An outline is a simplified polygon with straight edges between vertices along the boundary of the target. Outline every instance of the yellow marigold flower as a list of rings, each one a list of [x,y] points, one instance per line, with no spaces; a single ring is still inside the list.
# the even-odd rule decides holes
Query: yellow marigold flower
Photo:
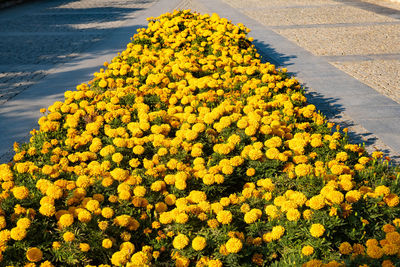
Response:
[[[147,253],[143,252],[144,251],[141,251],[134,253],[131,258],[131,262],[139,266],[146,266],[149,260]]]
[[[312,210],[308,209],[304,211],[303,214],[304,219],[309,220],[312,218],[313,212]]]
[[[85,188],[89,186],[91,183],[90,179],[89,177],[85,175],[81,175],[81,177],[80,175],[76,181],[76,185],[81,188]]]
[[[123,242],[120,246],[120,250],[123,251],[123,250],[129,252],[127,253],[131,254],[135,251],[135,247],[133,243],[129,242],[125,241],[127,242]]]
[[[178,249],[182,249],[188,245],[189,243],[189,239],[186,235],[182,234],[179,234],[174,238],[173,243],[174,248]]]
[[[342,174],[344,170],[344,167],[341,165],[335,164],[331,166],[330,169],[333,174],[338,175]]]
[[[222,173],[228,175],[232,174],[234,169],[233,168],[233,167],[229,165],[226,165],[222,167]]]
[[[146,193],[146,188],[143,186],[135,186],[134,191],[134,195],[140,197],[144,197]]]
[[[213,260],[209,260],[208,263],[208,267],[222,267],[223,265],[223,263],[218,259],[211,259]]]
[[[322,209],[325,205],[325,197],[321,195],[316,195],[309,199],[308,204],[309,207],[315,210],[317,210]]]
[[[72,225],[74,221],[74,218],[72,214],[65,214],[61,215],[61,216],[59,220],[59,224],[62,228],[67,227]]]
[[[55,267],[50,261],[46,260],[47,261],[42,262],[39,267]]]
[[[277,218],[279,216],[279,212],[278,208],[274,205],[269,205],[265,207],[265,213],[272,219]]]
[[[87,223],[91,221],[92,217],[91,213],[88,211],[84,209],[82,209],[78,214],[78,220],[84,223]]]
[[[374,259],[380,259],[384,254],[383,250],[381,250],[383,249],[377,246],[367,246],[367,250],[366,252],[368,256]]]
[[[218,222],[220,222],[222,224],[227,224],[231,223],[232,219],[232,213],[230,211],[224,210],[222,210],[217,213],[217,218]]]
[[[7,224],[6,221],[5,217],[4,216],[0,216],[0,230],[5,228]]]
[[[379,196],[388,196],[390,193],[390,188],[386,187],[388,186],[380,185],[382,186],[377,186],[375,189],[375,193]]]
[[[192,190],[187,198],[190,202],[195,203],[199,203],[206,200],[207,198],[207,197],[206,193],[202,191]]]
[[[244,221],[249,224],[253,223],[258,220],[261,216],[262,215],[262,211],[258,209],[252,209],[244,215]]]
[[[113,217],[114,213],[113,209],[109,207],[104,207],[106,208],[103,208],[101,213],[103,217],[108,219]]]
[[[173,194],[168,194],[167,197],[166,195],[164,200],[166,204],[170,206],[175,204],[176,200],[176,196]]]
[[[229,239],[225,245],[226,247],[227,252],[232,253],[237,253],[242,249],[243,245],[240,239],[233,237]]]
[[[255,174],[255,169],[253,168],[249,168],[248,170],[247,168],[246,175],[249,176],[254,176]]]
[[[400,203],[400,199],[399,199],[398,195],[391,193],[390,194],[384,197],[384,200],[386,204],[390,207],[394,207],[398,205]]]
[[[312,166],[308,164],[300,164],[295,167],[295,173],[296,175],[302,177],[300,176],[305,176],[311,174],[313,170]]]
[[[98,226],[100,230],[105,231],[108,227],[108,222],[106,221],[100,221],[99,223],[98,221]]]
[[[161,180],[157,181],[156,181],[153,183],[152,184],[150,188],[153,191],[158,192],[164,189],[166,185],[167,184],[163,181],[159,181]]]
[[[318,267],[323,266],[323,262],[321,260],[313,259],[303,264],[302,267]]]
[[[312,224],[311,229],[310,227],[310,232],[312,236],[317,238],[322,236],[324,234],[325,230],[324,226],[320,224],[316,223],[318,224]]]
[[[99,85],[101,88],[105,88],[107,85],[107,81],[103,79],[101,79],[99,83]]]
[[[114,153],[112,156],[112,161],[113,161],[118,164],[123,160],[123,155],[120,153]]]
[[[42,260],[43,254],[41,250],[39,248],[35,247],[32,247],[28,249],[26,253],[26,258],[31,262],[37,262]]]
[[[280,152],[277,148],[273,147],[271,148],[269,148],[266,152],[266,157],[269,159],[278,159]]]
[[[205,238],[201,236],[196,236],[192,241],[192,248],[197,251],[199,251],[203,250],[206,246],[207,245],[206,238]]]
[[[15,198],[21,200],[27,198],[29,194],[29,189],[24,186],[17,186],[12,189],[13,194]]]
[[[384,260],[381,265],[383,267],[395,267],[395,266],[392,262],[391,260]]]
[[[400,246],[400,234],[397,232],[388,232],[390,233],[386,233],[386,240],[391,243],[394,244],[396,244]]]
[[[284,235],[285,229],[283,226],[278,225],[273,227],[271,232],[271,236],[273,240],[277,240],[281,238]]]
[[[297,209],[291,208],[287,211],[286,216],[289,221],[296,221],[300,219],[301,215],[301,214]]]
[[[139,155],[143,154],[145,150],[143,146],[139,145],[136,145],[132,150],[134,154]]]
[[[312,255],[314,252],[314,248],[312,246],[308,245],[307,245],[303,247],[302,250],[302,254],[306,256]]]
[[[230,159],[230,161],[231,165],[235,167],[240,166],[244,161],[244,159],[240,156],[236,156]]]
[[[18,227],[15,227],[11,229],[10,236],[11,238],[17,241],[19,241],[25,238],[27,233],[26,234],[26,229]]]
[[[55,214],[56,210],[54,206],[54,205],[48,203],[44,203],[44,204],[40,206],[39,211],[42,215],[49,217],[53,216]]]
[[[129,171],[121,169],[122,168],[116,168],[110,172],[112,178],[118,181],[123,181],[127,179],[129,175]]]
[[[184,224],[188,221],[189,217],[186,213],[180,213],[174,218],[177,223]]]
[[[113,254],[111,258],[111,263],[115,266],[124,266],[128,262],[130,255],[127,251],[118,251],[114,253]]]
[[[219,226],[219,223],[217,219],[212,219],[207,221],[207,225],[211,228],[215,228]]]
[[[384,153],[379,151],[375,151],[372,153],[372,157],[376,159],[382,158],[383,154]]]
[[[61,243],[57,241],[54,241],[52,244],[52,248],[55,250],[59,249],[61,247]]]
[[[25,229],[29,228],[31,224],[31,220],[28,218],[22,218],[18,220],[17,223],[17,227]]]
[[[90,200],[86,203],[86,207],[85,205],[86,209],[87,209],[92,212],[93,212],[100,208],[100,203],[96,200]]]
[[[368,163],[370,160],[370,158],[366,157],[360,157],[358,160],[359,163],[364,165]]]
[[[343,162],[347,160],[348,158],[348,154],[345,152],[340,152],[336,154],[336,159],[337,161],[341,161]]]
[[[360,255],[364,254],[365,248],[363,245],[359,244],[353,244],[353,254],[351,255],[357,256],[355,255]]]
[[[71,241],[75,240],[75,236],[72,232],[68,231],[63,234],[63,238],[65,242],[73,242]]]
[[[391,243],[387,243],[389,244],[384,244],[382,248],[383,251],[385,255],[393,255],[397,254],[399,250],[399,246]]]
[[[357,190],[352,190],[347,192],[345,197],[346,201],[350,203],[354,203],[361,199],[361,193]]]
[[[106,248],[107,249],[111,248],[113,244],[112,240],[107,238],[105,239],[103,239],[102,243],[102,247]]]
[[[46,195],[54,199],[58,199],[62,197],[63,195],[63,190],[58,186],[54,185],[50,185],[47,187],[46,194]]]
[[[333,190],[329,191],[325,198],[330,201],[330,202],[334,204],[338,204],[342,203],[344,199],[344,196],[340,191]]]
[[[352,253],[353,249],[353,248],[350,243],[346,242],[344,242],[339,246],[339,250],[341,254],[347,255],[351,253]]]
[[[79,247],[82,252],[88,252],[90,249],[90,245],[87,243],[81,243],[80,242]]]

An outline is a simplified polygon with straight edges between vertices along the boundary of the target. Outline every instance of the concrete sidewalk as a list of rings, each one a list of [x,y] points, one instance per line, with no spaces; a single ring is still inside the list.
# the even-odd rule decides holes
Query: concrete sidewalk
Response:
[[[400,114],[399,95],[400,87],[398,83],[400,52],[400,12],[394,8],[400,4],[387,2],[387,7],[379,6],[371,2],[362,2],[358,0],[294,0],[289,2],[285,0],[159,0],[111,1],[101,0],[57,1],[36,1],[0,11],[0,55],[2,59],[0,66],[0,162],[7,162],[12,156],[11,148],[14,141],[21,142],[28,140],[29,131],[37,126],[37,121],[40,116],[39,109],[50,105],[55,101],[63,99],[63,92],[74,89],[76,85],[91,79],[93,73],[99,70],[104,62],[112,59],[118,52],[123,50],[136,29],[147,25],[146,18],[181,8],[188,8],[200,12],[217,13],[237,23],[241,22],[251,29],[256,45],[263,57],[279,66],[285,66],[306,86],[309,102],[313,103],[331,120],[350,127],[352,141],[359,143],[365,142],[369,150],[379,149],[394,157],[400,155]],[[378,81],[371,82],[368,77],[372,77]],[[378,46],[369,42],[380,41]]]

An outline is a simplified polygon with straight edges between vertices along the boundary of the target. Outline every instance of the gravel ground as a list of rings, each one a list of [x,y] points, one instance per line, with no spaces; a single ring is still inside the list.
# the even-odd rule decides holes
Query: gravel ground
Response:
[[[400,88],[400,60],[392,59],[390,60],[372,60],[366,61],[344,62],[332,62],[333,65],[372,87],[379,92],[384,95],[391,98],[400,104],[400,96],[399,92]]]
[[[371,12],[337,3],[332,4],[314,5],[301,5],[291,6],[286,4],[274,6],[268,1],[268,4],[261,4],[257,7],[253,7],[250,2],[249,7],[246,7],[246,2],[235,0],[231,0],[230,4],[244,11],[248,15],[256,19],[265,25],[274,26],[303,25],[329,24],[352,23],[392,22],[397,20],[381,15],[377,15]]]
[[[391,25],[357,26],[335,27],[325,27],[285,29],[276,29],[275,31],[309,51],[315,55],[322,56],[359,55],[382,54],[393,54],[400,53],[400,24],[394,24]]]
[[[197,12],[202,14],[207,13],[209,13],[209,10],[205,7],[199,1],[189,0],[184,0],[180,2],[176,8],[177,10],[182,9],[189,9],[192,11]]]

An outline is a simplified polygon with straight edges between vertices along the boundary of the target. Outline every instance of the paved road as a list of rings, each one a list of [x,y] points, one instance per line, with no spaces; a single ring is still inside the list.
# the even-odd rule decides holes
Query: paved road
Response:
[[[82,0],[78,1],[58,0],[48,1],[42,0],[0,10],[0,163],[10,160],[12,143],[26,141],[30,129],[35,128],[37,120],[40,116],[39,109],[62,99],[64,91],[73,89],[78,84],[89,80],[94,72],[123,49],[136,29],[147,24],[145,17],[160,15],[175,8],[188,8],[200,12],[216,12],[236,23],[241,22],[252,29],[251,36],[255,37],[255,43],[264,57],[275,64],[288,67],[307,87],[309,99],[332,120],[351,127],[353,141],[364,142],[370,150],[379,149],[396,157],[400,152],[400,105],[370,84],[356,75],[354,70],[363,69],[369,70],[376,65],[373,60],[399,61],[398,47],[389,42],[397,42],[400,14],[395,8],[378,6],[371,0],[367,3],[356,0],[288,0],[249,0],[245,1],[233,0]],[[387,40],[372,50],[367,46],[356,49],[359,53],[355,55],[348,44],[340,48],[335,41],[345,27],[356,27],[361,33],[356,36],[362,38],[362,28],[374,27],[383,34],[389,29]],[[376,70],[382,81],[387,69]],[[389,86],[399,91],[397,84],[392,82]],[[372,40],[375,32],[366,31]],[[394,67],[392,78],[398,69]],[[301,12],[303,16],[293,16]],[[309,36],[313,42],[307,42]],[[327,38],[334,41],[325,42]],[[365,12],[369,12],[366,20]]]

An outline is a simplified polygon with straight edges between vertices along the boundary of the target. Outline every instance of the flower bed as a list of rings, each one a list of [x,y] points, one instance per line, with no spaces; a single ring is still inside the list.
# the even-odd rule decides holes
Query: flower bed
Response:
[[[261,61],[243,25],[235,25],[217,16],[193,14],[188,11],[175,11],[150,20],[147,29],[140,29],[126,49],[96,74],[91,82],[77,86],[77,91],[66,91],[64,102],[57,102],[50,106],[46,115],[39,120],[40,130],[32,130],[30,143],[15,145],[15,155],[12,163],[0,165],[1,197],[0,235],[2,262],[7,265],[24,266],[171,266],[299,266],[326,266],[389,266],[400,263],[399,202],[398,171],[381,160],[382,153],[376,152],[369,157],[361,146],[347,143],[346,130],[334,130],[313,105],[308,105],[298,82],[283,70]]]

